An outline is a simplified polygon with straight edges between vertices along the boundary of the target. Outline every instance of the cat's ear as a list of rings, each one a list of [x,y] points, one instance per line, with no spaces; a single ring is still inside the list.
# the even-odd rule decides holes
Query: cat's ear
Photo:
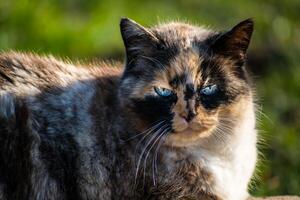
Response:
[[[214,39],[213,44],[212,42],[211,47],[214,53],[221,55],[225,57],[228,57],[236,61],[237,65],[241,65],[245,62],[246,52],[248,48],[253,30],[254,23],[252,19],[248,19],[239,23],[230,30],[219,35],[218,36],[218,37]]]
[[[122,18],[120,22],[120,27],[123,40],[126,50],[127,63],[128,62],[129,62],[137,56],[142,54],[146,54],[152,50],[155,45],[158,41],[158,40],[153,34],[151,31],[135,22],[134,21],[127,18]]]

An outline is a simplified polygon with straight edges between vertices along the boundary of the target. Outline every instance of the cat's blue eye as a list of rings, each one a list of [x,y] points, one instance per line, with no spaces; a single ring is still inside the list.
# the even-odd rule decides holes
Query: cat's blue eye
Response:
[[[168,97],[172,95],[173,94],[172,90],[160,87],[154,87],[155,92],[160,96],[164,97]]]
[[[204,95],[209,96],[214,95],[217,91],[217,85],[211,85],[207,86],[202,89],[201,89],[200,93]]]

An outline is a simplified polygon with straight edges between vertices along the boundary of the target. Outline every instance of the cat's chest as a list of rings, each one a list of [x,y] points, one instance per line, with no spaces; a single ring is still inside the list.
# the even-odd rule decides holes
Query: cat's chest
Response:
[[[255,163],[255,155],[249,155],[242,158],[237,158],[235,151],[228,151],[222,155],[218,154],[200,148],[198,149],[194,149],[183,152],[168,152],[165,156],[165,164],[166,162],[169,173],[178,175],[178,171],[188,183],[188,185],[198,184],[201,191],[202,188],[206,192],[216,194],[220,199],[227,200],[241,200],[246,198],[248,194],[247,191],[247,181],[252,174],[253,166],[248,166],[249,163]],[[194,182],[195,179],[199,182]]]

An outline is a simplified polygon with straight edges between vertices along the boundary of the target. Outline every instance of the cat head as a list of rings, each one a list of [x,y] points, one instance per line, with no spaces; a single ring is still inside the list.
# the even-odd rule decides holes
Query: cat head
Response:
[[[208,137],[219,130],[228,131],[238,119],[238,115],[242,110],[244,105],[251,101],[251,89],[244,65],[247,50],[253,30],[253,21],[249,19],[241,22],[228,31],[222,32],[216,32],[199,27],[183,23],[169,23],[150,28],[146,28],[127,18],[121,20],[120,27],[126,51],[126,66],[122,77],[119,95],[121,105],[136,128],[140,132],[150,127],[150,131],[156,134],[166,135],[173,145],[187,145],[203,138]]]

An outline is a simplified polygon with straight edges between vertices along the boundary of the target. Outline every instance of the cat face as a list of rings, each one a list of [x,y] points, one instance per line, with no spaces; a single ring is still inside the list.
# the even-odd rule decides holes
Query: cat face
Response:
[[[190,25],[178,23],[172,23],[149,29],[143,27],[128,19],[122,19],[121,24],[121,30],[126,50],[126,67],[122,78],[120,90],[120,99],[121,103],[138,130],[142,131],[150,127],[155,130],[164,131],[164,134],[168,134],[169,140],[178,145],[190,143],[202,138],[208,137],[219,129],[227,130],[231,123],[237,120],[237,115],[245,101],[251,94],[246,72],[243,66],[245,59],[245,55],[253,29],[253,22],[249,20],[243,21],[228,32],[218,33]]]

